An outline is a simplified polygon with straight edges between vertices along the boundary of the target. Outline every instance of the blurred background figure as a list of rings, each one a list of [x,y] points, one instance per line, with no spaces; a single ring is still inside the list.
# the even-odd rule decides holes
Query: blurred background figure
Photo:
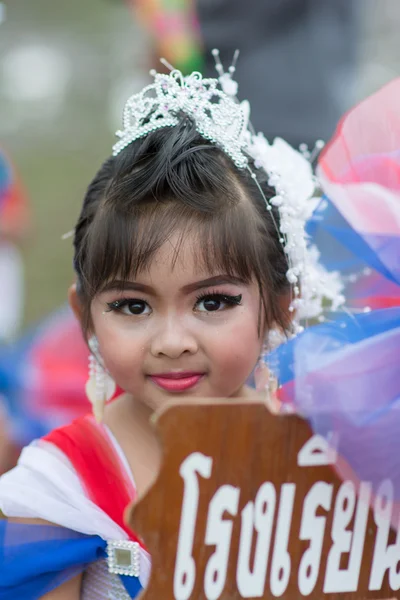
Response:
[[[239,85],[240,97],[249,99],[252,107],[251,119],[256,131],[263,131],[268,138],[282,137],[296,148],[303,142],[313,146],[317,139],[328,139],[344,111],[354,102],[357,80],[357,53],[359,48],[361,4],[359,0],[196,0],[204,51],[206,74],[216,73],[211,50],[218,47],[223,65],[229,65],[236,48],[241,49],[235,75]]]
[[[133,13],[134,18],[138,20],[148,31],[153,41],[153,54],[152,58],[158,71],[160,64],[159,60],[162,56],[172,65],[184,73],[189,73],[195,70],[202,72],[204,67],[204,51],[197,11],[196,0],[125,0]]]
[[[15,339],[22,324],[24,287],[23,282],[23,265],[19,246],[28,232],[29,222],[27,198],[23,189],[17,177],[13,166],[4,151],[0,147],[0,349]],[[4,389],[0,382],[0,473],[12,464],[12,447],[9,436],[9,421]]]
[[[29,220],[27,199],[10,161],[2,149],[0,147],[0,280],[1,284],[0,303],[0,344],[8,342],[16,337],[22,322],[23,300],[23,271],[22,260],[18,245],[28,233]]]

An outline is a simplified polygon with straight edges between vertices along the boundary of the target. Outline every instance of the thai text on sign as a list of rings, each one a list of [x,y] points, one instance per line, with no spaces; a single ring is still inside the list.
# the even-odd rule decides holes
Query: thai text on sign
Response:
[[[156,484],[134,511],[131,526],[142,534],[152,555],[153,573],[149,587],[144,596],[146,600],[163,596],[179,600],[200,599],[293,597],[326,598],[391,598],[400,588],[400,538],[392,528],[396,515],[398,494],[389,479],[374,485],[368,481],[341,480],[333,470],[339,458],[340,439],[333,435],[329,445],[322,437],[313,435],[306,423],[296,416],[273,416],[260,404],[204,403],[170,408],[160,419],[159,427],[164,449],[164,461]]]

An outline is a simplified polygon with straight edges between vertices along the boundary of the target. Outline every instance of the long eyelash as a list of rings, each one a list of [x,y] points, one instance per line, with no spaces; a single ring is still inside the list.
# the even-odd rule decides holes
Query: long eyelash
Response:
[[[108,307],[105,312],[109,312],[116,311],[122,308],[129,303],[133,302],[134,300],[135,299],[123,298],[122,299],[116,300],[112,302],[108,303],[109,302],[106,303]]]
[[[221,300],[229,305],[240,305],[242,298],[242,293],[236,296],[219,293],[203,293],[196,298],[196,303],[197,303],[207,298],[211,298]]]

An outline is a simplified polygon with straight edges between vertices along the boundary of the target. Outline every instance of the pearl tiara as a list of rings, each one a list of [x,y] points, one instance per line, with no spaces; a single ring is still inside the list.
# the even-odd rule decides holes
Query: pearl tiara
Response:
[[[150,132],[163,128],[177,126],[179,113],[185,113],[195,121],[198,132],[205,138],[218,145],[232,160],[239,169],[247,166],[248,160],[243,151],[246,146],[246,137],[248,120],[244,106],[236,102],[216,86],[220,85],[217,79],[203,79],[200,73],[194,72],[185,78],[180,71],[173,69],[169,75],[150,71],[154,78],[154,83],[144,88],[141,92],[130,97],[125,106],[123,116],[123,129],[115,133],[121,139],[113,146],[113,156],[117,155],[134,140],[147,136]]]
[[[292,286],[293,294],[290,309],[294,314],[294,330],[296,334],[304,328],[300,323],[306,319],[320,318],[326,305],[335,311],[344,304],[343,285],[338,272],[328,272],[319,262],[319,250],[309,242],[306,232],[306,224],[318,202],[315,193],[317,183],[313,173],[311,163],[304,154],[295,150],[283,140],[277,137],[271,145],[262,134],[255,134],[250,125],[250,107],[247,101],[238,102],[237,97],[238,84],[233,78],[237,53],[231,66],[226,73],[219,59],[219,52],[213,51],[219,77],[215,79],[202,77],[198,71],[186,76],[163,61],[172,71],[168,74],[161,74],[153,70],[149,72],[154,78],[154,82],[128,99],[123,112],[123,128],[116,133],[119,140],[113,147],[113,156],[117,155],[132,142],[156,130],[177,125],[179,121],[179,114],[184,113],[192,118],[199,133],[222,149],[239,169],[247,169],[257,185],[273,220],[273,207],[279,210],[279,224],[275,223],[288,263],[287,279]],[[263,169],[269,177],[268,183],[276,190],[276,197],[267,200],[257,179],[258,169]],[[255,172],[249,165],[249,156],[254,160]]]

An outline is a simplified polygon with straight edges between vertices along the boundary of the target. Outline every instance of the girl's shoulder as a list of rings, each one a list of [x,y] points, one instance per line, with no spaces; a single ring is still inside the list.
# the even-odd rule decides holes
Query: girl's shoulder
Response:
[[[92,416],[87,415],[66,426],[57,429],[26,447],[23,451],[16,467],[0,478],[0,510],[8,517],[32,518],[45,520],[81,533],[99,535],[105,539],[125,539],[132,536],[123,523],[123,514],[126,506],[134,500],[136,495],[134,482],[125,457],[117,441],[107,427],[97,423]],[[110,485],[113,491],[110,495]]]

